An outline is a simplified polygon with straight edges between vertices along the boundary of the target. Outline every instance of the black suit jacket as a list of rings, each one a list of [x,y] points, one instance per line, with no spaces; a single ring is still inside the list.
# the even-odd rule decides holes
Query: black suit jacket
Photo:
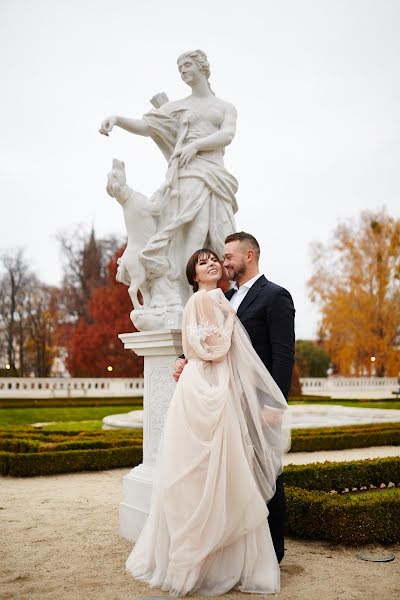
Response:
[[[286,289],[266,279],[265,275],[261,275],[248,292],[238,308],[237,315],[247,331],[254,348],[287,399],[290,389],[292,372],[294,363],[294,347],[295,343],[294,322],[295,311],[291,295]],[[231,290],[225,294],[229,301],[235,291]]]

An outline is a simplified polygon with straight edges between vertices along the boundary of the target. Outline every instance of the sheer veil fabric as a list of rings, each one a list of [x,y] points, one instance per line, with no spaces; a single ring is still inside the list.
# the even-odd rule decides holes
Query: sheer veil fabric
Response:
[[[209,292],[201,291],[194,294],[186,305],[183,318],[183,346],[188,362],[176,387],[167,415],[159,451],[149,517],[141,534],[126,563],[126,568],[134,577],[175,596],[183,596],[191,591],[208,596],[218,596],[234,588],[245,592],[276,593],[280,587],[279,569],[268,526],[266,502],[274,495],[276,479],[282,469],[282,456],[289,446],[290,430],[285,421],[286,402],[280,390],[254,350],[246,333],[220,288]]]

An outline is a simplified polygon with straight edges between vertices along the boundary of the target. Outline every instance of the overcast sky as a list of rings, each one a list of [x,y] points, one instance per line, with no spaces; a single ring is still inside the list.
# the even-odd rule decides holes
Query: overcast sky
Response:
[[[104,190],[113,156],[126,161],[128,184],[149,195],[162,183],[167,164],[152,140],[138,137],[116,129],[108,139],[97,132],[101,120],[111,114],[140,116],[151,108],[149,100],[157,91],[165,91],[171,99],[182,98],[190,91],[180,79],[175,60],[184,51],[201,47],[211,62],[211,86],[218,96],[233,103],[238,111],[237,135],[226,151],[226,166],[239,181],[237,227],[254,233],[262,246],[262,268],[267,277],[291,290],[297,310],[297,337],[314,337],[319,313],[309,302],[306,283],[311,273],[310,242],[327,240],[338,222],[357,217],[362,210],[386,207],[390,214],[400,217],[400,0],[245,0],[206,0],[195,2],[180,0],[0,0],[0,63],[1,83],[0,106],[0,184],[1,194],[0,253],[18,246],[25,247],[34,269],[43,280],[54,285],[60,283],[61,265],[55,234],[81,223],[89,229],[93,223],[98,236],[109,234],[125,235],[121,208]]]

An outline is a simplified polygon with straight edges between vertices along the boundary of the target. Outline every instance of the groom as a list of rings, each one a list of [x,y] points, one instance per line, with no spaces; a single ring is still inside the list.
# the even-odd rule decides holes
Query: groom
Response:
[[[238,317],[249,334],[253,347],[287,399],[289,393],[294,362],[294,320],[295,310],[290,293],[278,285],[267,280],[265,276],[259,272],[260,247],[256,239],[249,233],[240,232],[229,235],[225,240],[224,265],[231,280],[236,283],[225,295],[237,312]],[[276,481],[276,493],[268,504],[269,515],[268,521],[275,550],[279,563],[284,555],[284,534],[285,500],[282,474]],[[186,361],[182,359],[176,362],[174,378],[178,380]]]

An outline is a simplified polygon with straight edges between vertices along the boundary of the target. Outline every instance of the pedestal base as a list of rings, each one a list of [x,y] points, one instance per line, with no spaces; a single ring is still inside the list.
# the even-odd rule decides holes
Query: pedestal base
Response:
[[[159,330],[154,331],[123,334],[119,336],[126,349],[134,350],[139,356],[144,356],[144,375],[143,448],[143,464],[136,467],[124,478],[124,495],[120,507],[120,532],[123,537],[132,542],[136,541],[143,527],[149,512],[155,461],[166,415],[175,387],[175,383],[172,376],[175,360],[182,353],[181,338],[181,330]]]
[[[154,468],[142,464],[132,469],[129,474],[124,477],[123,486],[123,500],[120,504],[119,508],[120,526],[120,532],[121,536],[133,543],[137,540],[149,513],[150,502],[152,490],[153,474]]]

